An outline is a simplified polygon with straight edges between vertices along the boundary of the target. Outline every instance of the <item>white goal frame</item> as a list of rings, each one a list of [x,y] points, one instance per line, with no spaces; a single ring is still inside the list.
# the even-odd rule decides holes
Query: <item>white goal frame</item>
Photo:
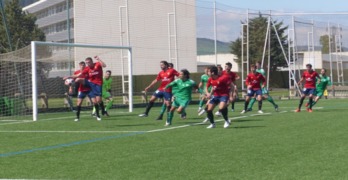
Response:
[[[31,41],[31,58],[32,70],[31,68],[32,76],[32,95],[33,117],[33,121],[37,121],[38,117],[38,108],[37,104],[38,96],[37,84],[36,63],[37,62],[36,55],[36,49],[37,45],[57,46],[72,47],[93,48],[102,48],[115,49],[128,50],[128,57],[127,55],[128,63],[128,82],[124,81],[124,77],[125,75],[123,71],[122,74],[122,83],[128,83],[128,95],[129,103],[128,101],[129,108],[129,112],[133,112],[133,84],[132,57],[132,48],[127,46],[116,46],[87,44],[73,43],[65,43],[49,42],[35,41]]]

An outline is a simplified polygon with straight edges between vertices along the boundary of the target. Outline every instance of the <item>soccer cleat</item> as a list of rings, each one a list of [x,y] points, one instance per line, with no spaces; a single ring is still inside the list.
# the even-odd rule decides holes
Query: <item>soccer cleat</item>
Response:
[[[308,108],[308,110],[307,111],[311,113],[313,112],[313,110]]]
[[[139,114],[139,117],[148,117],[148,114],[142,113],[144,114]]]
[[[231,109],[231,112],[235,112],[235,110],[233,109]]]
[[[156,120],[163,120],[163,114],[160,114],[157,118]],[[140,116],[140,115],[139,114],[139,116]]]
[[[170,126],[171,124],[167,122],[166,122],[164,126]]]
[[[252,108],[248,108],[247,111],[252,111]]]
[[[198,113],[198,117],[199,116],[203,115],[206,111],[204,109]]]
[[[207,128],[208,129],[215,128],[216,127],[215,124],[214,122],[214,124],[210,124]]]
[[[228,121],[225,121],[223,128],[224,126],[224,128],[228,128],[230,125],[229,119]]]
[[[309,103],[307,103],[306,102],[305,107],[308,107],[309,105]]]
[[[186,119],[186,113],[183,113],[180,115],[181,119]]]
[[[214,114],[217,116],[221,116],[221,112],[219,111],[218,111]]]
[[[101,117],[96,117],[97,121],[101,121],[102,120]]]
[[[77,118],[73,121],[78,122],[79,120],[79,118]]]
[[[274,107],[276,112],[280,111],[279,110],[279,106],[278,105],[274,105],[276,106]]]
[[[295,112],[301,112],[301,110],[300,109],[296,109]]]
[[[199,107],[197,112],[199,113],[202,109],[202,107]]]
[[[244,114],[248,111],[244,110],[239,114]]]
[[[209,118],[205,118],[203,122],[201,123],[205,123],[209,121]]]
[[[263,111],[261,110],[258,111],[259,114],[263,114]]]
[[[105,111],[104,115],[108,117],[109,117],[109,115],[107,111]]]

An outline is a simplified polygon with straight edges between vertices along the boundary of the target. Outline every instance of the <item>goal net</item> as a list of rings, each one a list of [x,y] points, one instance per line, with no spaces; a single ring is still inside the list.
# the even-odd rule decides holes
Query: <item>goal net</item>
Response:
[[[98,56],[105,62],[106,66],[102,71],[110,70],[112,79],[111,92],[113,99],[113,104],[109,111],[112,115],[112,109],[124,107],[131,113],[133,109],[132,69],[131,52],[130,47],[83,44],[53,43],[51,42],[32,42],[31,45],[19,50],[13,52],[0,55],[0,71],[1,75],[0,82],[2,86],[0,88],[0,121],[36,120],[54,116],[54,113],[59,113],[66,112],[70,117],[76,106],[77,92],[77,88],[73,88],[73,93],[69,93],[69,86],[65,85],[63,77],[69,76],[79,69],[79,62],[83,61],[88,57]],[[82,104],[82,111],[91,112],[92,104],[89,98],[85,98]]]

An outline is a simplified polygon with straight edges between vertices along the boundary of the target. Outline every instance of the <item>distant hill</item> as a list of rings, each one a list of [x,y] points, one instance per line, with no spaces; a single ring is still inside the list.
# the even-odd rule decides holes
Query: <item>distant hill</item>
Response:
[[[214,40],[205,38],[197,38],[197,55],[209,55],[214,54]],[[230,49],[229,47],[230,43],[219,41],[217,41],[217,53],[221,54],[224,53],[230,53]]]

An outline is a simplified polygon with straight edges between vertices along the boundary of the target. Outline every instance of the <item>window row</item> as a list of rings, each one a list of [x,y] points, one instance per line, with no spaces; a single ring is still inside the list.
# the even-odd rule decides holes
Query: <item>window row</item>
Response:
[[[47,35],[57,33],[62,31],[66,31],[68,29],[67,24],[67,22],[65,21],[60,21],[62,22],[58,22],[58,23],[47,26],[41,28],[43,32]],[[70,21],[70,29],[74,29],[74,21],[72,18]]]
[[[62,12],[67,10],[67,4],[66,2],[62,2],[62,3],[57,4],[53,6],[46,8],[40,11],[35,13],[37,19],[39,19],[54,15],[55,14]],[[69,3],[69,7],[70,9],[73,8],[73,0],[70,0]]]

